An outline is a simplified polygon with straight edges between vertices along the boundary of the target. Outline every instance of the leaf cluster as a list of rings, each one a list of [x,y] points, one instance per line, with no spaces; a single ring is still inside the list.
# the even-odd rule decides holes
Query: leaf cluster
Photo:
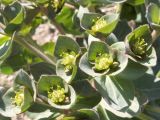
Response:
[[[159,1],[145,0],[0,0],[0,69],[1,73],[10,75],[14,73],[16,74],[10,89],[4,86],[0,87],[0,119],[9,120],[13,117],[24,112],[30,118],[34,120],[124,120],[132,119],[135,120],[158,120],[160,111],[160,90],[159,61],[160,57],[159,53],[160,17],[160,5]],[[49,42],[43,45],[38,45],[32,38],[39,25],[48,23],[50,26],[50,32],[55,34],[58,30],[57,40],[53,37],[53,42]]]

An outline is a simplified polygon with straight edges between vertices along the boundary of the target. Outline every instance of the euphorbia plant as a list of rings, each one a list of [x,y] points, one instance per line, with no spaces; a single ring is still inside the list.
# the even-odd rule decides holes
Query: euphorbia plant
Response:
[[[65,0],[1,0],[0,3],[0,69],[1,73],[10,75],[15,72],[15,77],[12,84],[9,88],[5,86],[0,86],[0,120],[9,119],[22,113],[34,120],[54,120],[124,120],[128,119],[139,120],[146,120],[159,119],[160,104],[159,103],[160,98],[159,65],[159,37],[160,33],[159,28],[159,9],[160,3],[155,1],[145,0]],[[50,33],[57,33],[53,38],[55,42],[49,42],[43,45],[38,45],[32,38],[39,26],[45,23],[49,23],[50,27]]]
[[[91,76],[95,76],[106,75],[106,74],[108,75],[117,74],[123,70],[127,64],[128,60],[128,58],[124,53],[113,48],[107,45],[106,43],[98,41],[92,41],[90,45],[87,53],[85,53],[82,57],[79,65],[82,71],[83,71]],[[114,44],[113,45],[114,47]]]

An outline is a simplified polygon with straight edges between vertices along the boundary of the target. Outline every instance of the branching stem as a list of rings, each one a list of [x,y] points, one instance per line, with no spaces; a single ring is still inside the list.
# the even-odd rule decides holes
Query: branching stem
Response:
[[[18,37],[16,36],[14,40],[19,44],[21,45],[33,53],[37,56],[39,57],[46,62],[53,65],[54,66],[57,64],[53,61],[54,60],[50,58],[50,57],[45,54],[44,53],[43,51],[34,46],[28,42],[26,42],[28,41],[21,37]]]
[[[51,22],[56,28],[59,32],[60,34],[65,35],[65,32],[63,28],[61,27],[63,26],[61,26],[57,23],[55,19],[52,19]]]
[[[108,120],[109,119],[107,114],[105,110],[102,105],[99,105],[97,109],[100,116],[100,118],[102,118]]]

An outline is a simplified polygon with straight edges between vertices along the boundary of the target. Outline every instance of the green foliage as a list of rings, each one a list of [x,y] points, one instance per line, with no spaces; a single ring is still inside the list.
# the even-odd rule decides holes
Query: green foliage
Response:
[[[151,33],[149,29],[149,26],[148,25],[145,25],[141,26],[135,29],[134,31],[127,35],[126,40],[128,54],[130,54],[134,59],[138,61],[142,64],[146,66],[155,66],[156,64],[157,59],[155,51],[153,47],[152,46],[152,38],[150,33]]]
[[[5,7],[4,10],[3,14],[5,15],[5,20],[7,24],[5,30],[6,33],[11,34],[17,29],[19,28],[25,17],[25,14],[23,6],[21,6],[21,4],[17,2],[14,2],[14,3]]]
[[[159,30],[160,29],[159,24],[160,23],[159,20],[160,22],[159,16],[160,18],[159,12],[160,14],[160,10],[159,6],[154,3],[150,3],[148,6],[147,11],[147,19],[150,25],[155,29]]]
[[[0,110],[1,108],[1,113],[2,115],[10,117],[15,116],[15,114],[20,114],[18,113],[24,112],[28,109],[35,100],[36,98],[36,90],[34,82],[29,76],[27,73],[22,70],[20,70],[17,75],[14,81],[14,85],[3,94],[2,99],[2,104]]]
[[[145,0],[128,0],[127,2],[132,5],[138,5],[146,3],[145,2]]]
[[[8,57],[11,52],[12,46],[14,35],[11,37],[10,37],[6,35],[0,34],[0,38],[1,42],[0,47],[1,45],[0,50],[1,48],[0,53],[0,63],[1,63]]]
[[[25,113],[30,119],[37,120],[127,120],[158,120],[160,111],[160,82],[159,73],[160,69],[159,62],[160,57],[159,53],[160,19],[160,2],[152,0],[65,0],[0,0],[0,69],[1,73],[9,75],[15,73],[15,77],[11,86],[0,86],[0,120],[9,120],[21,113]],[[43,45],[39,45],[34,41],[32,36],[37,33],[38,30],[41,41],[47,36],[47,41],[54,40]],[[47,23],[49,27],[41,27]]]
[[[99,14],[95,13],[84,13],[84,14],[81,21],[81,26],[91,34],[97,36],[95,35],[102,34],[107,34],[107,35],[111,33],[115,27],[119,19],[119,14],[105,15],[103,16]]]

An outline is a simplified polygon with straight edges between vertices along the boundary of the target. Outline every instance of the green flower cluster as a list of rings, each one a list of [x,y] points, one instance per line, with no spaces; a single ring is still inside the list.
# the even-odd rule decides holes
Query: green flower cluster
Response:
[[[132,44],[131,48],[134,54],[142,56],[143,55],[146,53],[148,44],[147,44],[143,38],[138,38],[138,40],[136,40],[134,44]]]
[[[70,71],[75,63],[76,59],[77,56],[75,52],[71,51],[70,53],[66,52],[63,52],[61,56],[62,58],[61,64],[65,66],[65,72],[66,72]]]
[[[104,27],[106,24],[107,26],[107,24],[106,20],[102,19],[98,19],[100,20],[97,20],[93,26],[91,28],[92,31],[96,32],[100,29]]]
[[[12,97],[12,103],[16,105],[17,106],[21,106],[24,100],[24,89],[19,89],[19,90],[15,92],[15,95],[13,99]]]
[[[50,102],[57,103],[63,103],[65,101],[66,95],[65,97],[65,92],[64,88],[62,88],[59,86],[57,86],[56,90],[52,88],[50,89],[52,90],[48,91],[48,98],[52,101]]]
[[[95,63],[95,70],[100,71],[109,69],[112,64],[113,64],[113,60],[112,56],[106,53],[104,54],[99,54],[97,58],[96,56]]]

